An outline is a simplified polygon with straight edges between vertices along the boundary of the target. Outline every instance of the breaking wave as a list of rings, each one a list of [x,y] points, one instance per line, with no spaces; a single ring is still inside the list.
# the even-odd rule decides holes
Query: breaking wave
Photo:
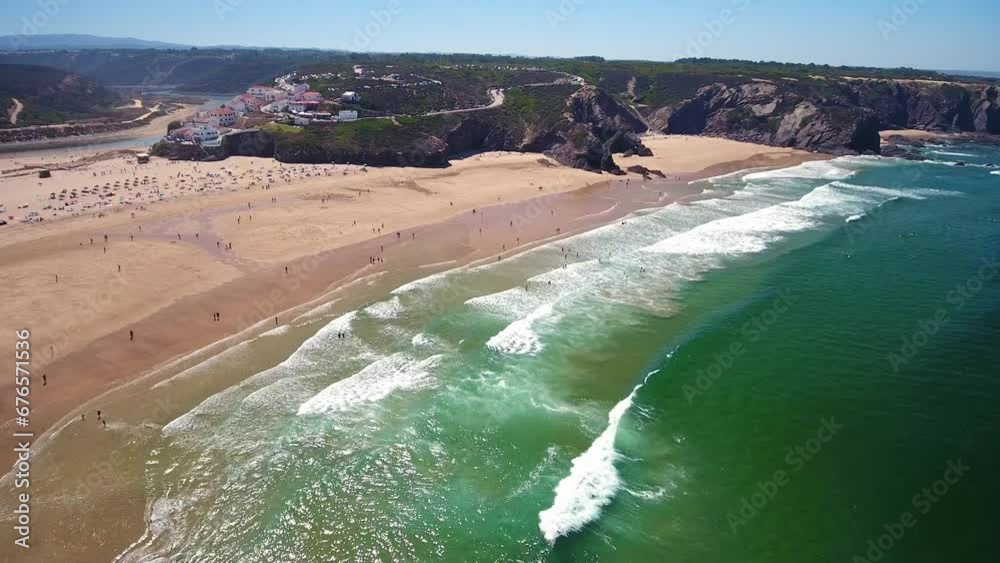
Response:
[[[622,484],[614,463],[620,458],[614,447],[616,437],[621,420],[631,407],[638,392],[658,370],[654,370],[645,376],[643,382],[635,386],[631,393],[611,410],[608,416],[608,425],[587,450],[572,461],[570,474],[559,482],[555,489],[556,496],[551,507],[539,513],[539,527],[545,538],[550,544],[554,544],[558,538],[578,531],[599,517],[603,508],[611,503]]]
[[[397,391],[418,388],[426,384],[434,368],[440,364],[442,356],[438,355],[419,361],[398,353],[378,360],[354,375],[333,384],[301,405],[297,414],[301,416],[335,413],[346,411],[362,404],[377,402]]]

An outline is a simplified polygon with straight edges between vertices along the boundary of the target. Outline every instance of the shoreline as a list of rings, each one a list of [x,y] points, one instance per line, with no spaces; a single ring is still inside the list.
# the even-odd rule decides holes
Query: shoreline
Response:
[[[607,176],[566,170],[565,189],[541,193],[532,188],[528,197],[481,206],[483,201],[465,203],[442,219],[408,225],[398,236],[394,228],[316,253],[296,256],[285,262],[272,261],[269,253],[255,253],[250,265],[236,264],[237,275],[206,290],[182,296],[131,323],[126,323],[41,367],[50,373],[74,372],[73,381],[49,377],[49,384],[58,385],[60,397],[55,401],[33,405],[32,426],[37,436],[32,456],[44,456],[45,466],[35,478],[43,498],[65,498],[75,482],[65,483],[66,471],[88,472],[87,459],[97,463],[124,446],[116,438],[126,427],[149,428],[155,431],[219,389],[238,383],[246,374],[237,374],[214,381],[180,380],[184,385],[169,382],[185,372],[274,331],[280,341],[299,342],[336,310],[360,306],[406,283],[448,270],[493,262],[498,257],[507,258],[547,243],[617,221],[637,210],[657,207],[700,196],[687,182],[750,168],[781,168],[829,156],[751,146],[752,155],[674,174],[678,179],[646,181],[636,175],[609,180]],[[121,524],[129,529],[113,536],[134,541],[144,524],[145,502],[121,504],[116,494],[87,499],[103,509],[120,511]],[[115,405],[115,411],[127,410],[133,402],[139,410],[132,414],[112,412],[108,432],[94,435],[88,426],[74,424],[80,413]],[[163,386],[188,398],[181,407],[150,417],[148,402]],[[181,208],[177,214],[161,213],[159,218],[171,231],[179,218],[195,213],[182,199],[165,204]],[[669,144],[680,140],[669,138],[661,148],[662,157],[634,157],[651,168],[660,168],[670,157]],[[497,156],[499,170],[513,168],[541,155]],[[489,154],[480,162],[468,162],[469,168],[489,168]],[[80,216],[57,222],[71,226],[90,220]],[[402,195],[411,199],[421,197],[409,185]],[[406,169],[402,174],[414,177],[434,174]],[[221,310],[224,322],[209,321],[214,310]],[[223,212],[232,213],[225,196],[220,196]],[[276,352],[268,361],[281,363],[284,352]],[[137,343],[129,344],[128,330],[137,332]],[[548,167],[527,168],[528,176]],[[385,262],[364,264],[374,255]],[[101,554],[120,553],[120,545]],[[265,211],[260,213],[266,228],[269,219]],[[0,482],[9,487],[9,472]],[[224,253],[215,259],[232,262]],[[389,178],[389,186],[397,188],[394,177]],[[200,246],[212,248],[210,240]],[[0,388],[6,396],[11,388]],[[36,397],[42,388],[33,387]]]
[[[73,149],[84,150],[94,145],[108,144],[133,140],[138,141],[144,138],[164,134],[169,123],[177,119],[185,119],[192,114],[193,110],[199,106],[192,104],[178,104],[179,108],[160,116],[154,116],[146,123],[120,130],[86,135],[73,135],[26,141],[18,141],[7,143],[0,143],[0,155],[12,156],[19,155],[27,158],[36,153]]]
[[[314,254],[303,253],[287,262],[290,274],[316,268],[323,274],[292,277],[297,286],[276,299],[275,289],[289,283],[281,267],[258,260],[256,266],[204,291],[191,293],[125,326],[120,326],[81,347],[58,346],[70,352],[40,367],[52,372],[70,368],[76,372],[101,372],[110,367],[127,374],[104,381],[99,393],[90,392],[77,381],[71,390],[61,389],[62,416],[53,417],[43,410],[45,433],[106,392],[182,362],[206,349],[213,349],[225,341],[234,345],[259,335],[274,316],[281,318],[338,290],[333,286],[365,276],[390,274],[389,268],[371,264],[359,267],[366,255],[380,255],[379,246],[390,252],[399,239],[390,233],[367,237]],[[613,222],[638,209],[663,206],[678,200],[670,195],[653,200],[614,200],[610,192],[625,181],[591,173],[593,181],[581,186],[529,198],[513,203],[500,203],[481,209],[478,219],[459,212],[442,221],[407,226],[410,231],[421,233],[421,241],[439,230],[448,232],[441,240],[460,234],[468,238],[475,234],[475,222],[486,216],[497,223],[487,229],[486,238],[476,242],[467,240],[457,246],[457,255],[443,241],[435,251],[440,254],[426,263],[416,263],[404,257],[398,269],[394,263],[391,271],[426,271],[428,276],[438,271],[433,264],[450,263],[447,269],[466,266],[499,256],[507,258],[530,248]],[[828,156],[796,152],[781,158],[778,162],[768,162],[764,153],[736,161],[716,163],[697,172],[678,175],[677,179],[647,181],[675,191],[689,182],[745,169],[788,166],[811,160],[824,159]],[[224,323],[211,324],[203,317],[197,324],[201,330],[170,334],[171,338],[156,342],[155,349],[140,348],[138,353],[123,353],[121,344],[132,329],[137,334],[155,334],[157,324],[169,324],[171,318],[188,318],[211,302],[222,314]],[[526,216],[525,208],[537,208],[550,205],[558,221],[575,222],[574,228],[549,232],[543,219],[520,229],[525,240],[507,240],[501,228],[508,217]],[[643,183],[641,177],[629,174],[627,182]],[[71,217],[63,222],[87,221],[87,217]],[[261,307],[260,297],[277,303]],[[632,157],[652,164],[655,157]],[[4,420],[0,427],[7,430],[12,420]],[[248,299],[256,304],[249,309],[244,305]],[[607,208],[601,206],[608,201],[614,202]],[[114,284],[114,275],[105,280]],[[503,219],[493,219],[498,213]]]
[[[881,146],[894,144],[892,138],[898,138],[913,142],[932,142],[936,141],[985,143],[994,145],[1000,143],[996,135],[985,133],[959,132],[939,132],[914,129],[904,130],[884,130],[880,132]]]

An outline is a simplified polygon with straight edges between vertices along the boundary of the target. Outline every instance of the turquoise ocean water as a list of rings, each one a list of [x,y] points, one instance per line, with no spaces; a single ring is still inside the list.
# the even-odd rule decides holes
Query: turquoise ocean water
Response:
[[[705,182],[714,199],[644,211],[611,225],[494,264],[445,272],[405,285],[366,307],[334,317],[283,362],[209,398],[165,426],[147,465],[147,533],[121,556],[122,561],[668,561],[672,562],[995,561],[997,555],[1000,383],[996,354],[1000,347],[1000,173],[987,164],[1000,161],[998,147],[962,145],[922,148],[933,163],[851,157],[775,171],[734,174]]]

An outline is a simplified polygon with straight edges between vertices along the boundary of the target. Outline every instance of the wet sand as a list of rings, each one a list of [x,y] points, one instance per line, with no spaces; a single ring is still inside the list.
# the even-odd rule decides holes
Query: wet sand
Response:
[[[494,261],[543,242],[615,221],[633,211],[697,195],[686,181],[751,167],[790,165],[824,156],[712,139],[690,138],[681,152],[674,139],[650,139],[655,156],[636,160],[649,168],[658,168],[678,179],[646,181],[635,175],[621,180],[540,162],[540,155],[484,153],[443,170],[388,169],[363,171],[357,167],[293,167],[259,159],[233,159],[219,163],[160,164],[163,181],[188,174],[194,184],[225,168],[245,181],[210,192],[186,192],[175,182],[176,197],[144,206],[118,206],[99,219],[92,213],[41,224],[17,225],[0,241],[0,280],[9,291],[11,312],[3,323],[3,344],[14,349],[8,333],[25,326],[33,330],[32,431],[52,430],[35,442],[33,467],[34,527],[39,538],[29,560],[60,560],[71,548],[85,560],[108,560],[137,538],[144,526],[143,439],[211,394],[281,360],[318,325],[301,315],[328,302],[324,315],[365,302],[405,282],[463,264]],[[156,385],[184,370],[278,326],[275,348],[242,370],[202,380]],[[12,405],[13,388],[5,381],[0,394]],[[106,412],[107,430],[96,421],[96,409]],[[1,461],[12,462],[10,443]],[[76,517],[82,513],[101,516],[98,520]],[[8,438],[12,427],[8,419],[2,427]],[[74,171],[86,182],[87,168]],[[41,387],[40,374],[47,373],[48,385]],[[10,492],[9,474],[0,485]],[[109,235],[107,254],[102,234]]]

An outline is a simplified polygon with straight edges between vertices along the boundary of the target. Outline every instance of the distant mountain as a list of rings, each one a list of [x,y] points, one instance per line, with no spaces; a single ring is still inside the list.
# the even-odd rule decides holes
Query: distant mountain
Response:
[[[41,34],[30,36],[0,36],[0,50],[14,51],[56,49],[187,49],[191,46],[164,42],[144,40],[135,38],[126,38],[108,37],[80,34]]]

